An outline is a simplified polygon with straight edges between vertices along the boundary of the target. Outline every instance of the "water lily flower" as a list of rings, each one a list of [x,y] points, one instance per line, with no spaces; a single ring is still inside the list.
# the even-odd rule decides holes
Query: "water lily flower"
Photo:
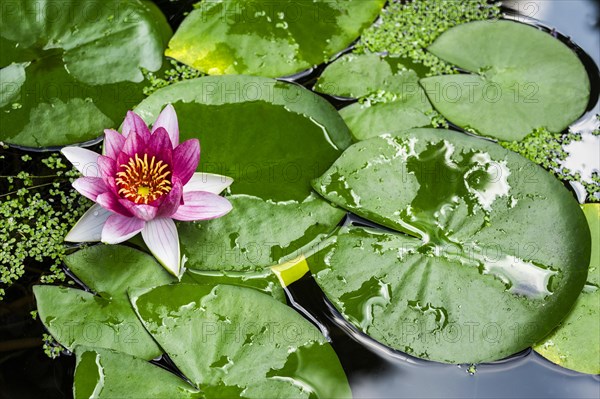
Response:
[[[127,240],[141,232],[144,241],[155,258],[174,276],[180,276],[181,261],[178,232],[174,221],[192,221],[214,219],[226,214],[233,208],[228,200],[218,195],[232,183],[233,179],[223,176],[196,172],[200,157],[200,145],[196,138],[179,143],[179,129],[177,115],[170,103],[162,111],[150,129],[138,115],[129,111],[123,124],[121,133],[112,129],[105,130],[104,155],[79,147],[66,147],[61,151],[83,176],[74,181],[73,186],[79,193],[95,202],[65,237],[66,241],[77,242],[101,241],[108,244],[116,244]]]

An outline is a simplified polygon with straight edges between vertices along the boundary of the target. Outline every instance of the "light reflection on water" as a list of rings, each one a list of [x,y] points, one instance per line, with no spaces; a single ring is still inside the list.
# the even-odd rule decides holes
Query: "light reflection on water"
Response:
[[[600,56],[600,2],[592,0],[508,0],[501,3],[506,7],[516,11],[526,17],[534,18],[541,21],[568,36],[583,49],[599,64]]]

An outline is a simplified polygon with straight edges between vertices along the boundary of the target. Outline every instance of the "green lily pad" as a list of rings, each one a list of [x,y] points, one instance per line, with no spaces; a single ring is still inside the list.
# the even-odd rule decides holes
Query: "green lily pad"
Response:
[[[200,2],[183,22],[171,40],[166,55],[210,75],[239,74],[279,77],[293,74],[322,63],[350,45],[360,34],[363,29],[371,25],[385,4],[384,0],[363,1],[359,0],[319,0],[303,2],[288,0],[274,2],[266,0],[249,1],[245,0]]]
[[[95,245],[78,251],[66,257],[65,261],[70,270],[96,294],[78,289],[45,285],[35,286],[34,291],[37,303],[39,318],[57,341],[70,350],[79,345],[113,349],[145,359],[153,359],[163,352],[144,328],[132,309],[127,293],[130,288],[148,288],[177,281],[169,274],[149,255],[128,247],[112,245]]]
[[[263,398],[268,397],[318,397],[323,398],[352,397],[347,380],[336,354],[316,327],[285,305],[253,289],[226,285],[218,285],[214,287],[189,284],[178,284],[159,287],[143,293],[132,293],[132,302],[147,329],[165,350],[175,364],[190,381],[204,391],[210,390],[210,397],[225,397],[233,395],[232,390],[238,390],[234,396]]]
[[[99,137],[105,128],[116,127],[128,110],[143,98],[143,69],[156,71],[161,67],[165,45],[170,31],[165,19],[156,6],[149,2],[109,0],[102,2],[90,0],[68,0],[43,6],[23,0],[14,2],[0,10],[1,31],[0,40],[2,51],[0,55],[0,140],[15,145],[34,147],[59,146],[88,141]]]
[[[113,399],[112,398],[136,397],[148,399],[181,398],[199,398],[204,397],[199,391],[177,376],[159,367],[153,365],[142,359],[118,352],[103,349],[78,347],[76,352],[77,360],[73,390],[74,399],[101,398]]]
[[[564,367],[585,373],[600,374],[600,341],[596,338],[600,337],[600,292],[599,288],[600,282],[600,204],[584,204],[583,209],[589,224],[592,238],[592,253],[589,268],[587,282],[569,315],[562,322],[551,334],[534,347],[537,352],[551,361]]]
[[[432,107],[419,83],[419,76],[415,71],[405,68],[403,60],[389,56],[383,57],[376,54],[350,54],[342,57],[327,67],[316,84],[314,90],[331,95],[345,97],[359,98],[359,102],[349,105],[341,110],[340,114],[350,129],[354,139],[358,141],[383,134],[418,127],[431,126],[431,119]]]
[[[361,102],[352,104],[340,110],[340,114],[350,129],[355,140],[359,141],[389,133],[420,127],[432,126],[431,115],[432,108],[420,86],[415,93],[400,95],[385,92],[381,97],[368,98]]]
[[[479,362],[502,358],[523,349],[542,338],[556,326],[569,310],[584,284],[590,251],[590,239],[584,215],[573,197],[558,180],[535,164],[491,142],[452,131],[429,129],[416,129],[363,141],[350,147],[314,185],[325,198],[372,221],[407,234],[403,237],[387,234],[362,237],[353,232],[344,235],[344,243],[335,245],[331,255],[324,255],[310,265],[320,271],[318,280],[327,294],[349,318],[375,338],[390,346],[425,358],[447,362]],[[379,303],[378,316],[363,325],[362,304]],[[416,329],[420,322],[427,326],[411,334],[403,334],[403,328]],[[480,332],[471,340],[470,323],[476,323]],[[373,294],[379,292],[382,298],[369,301]],[[462,336],[455,341],[454,335],[458,328]],[[355,303],[347,309],[344,301]],[[436,334],[441,334],[442,339],[434,339]],[[420,336],[433,338],[420,340]]]
[[[326,67],[314,87],[314,91],[334,96],[352,98],[362,98],[384,90],[399,94],[408,91],[415,91],[420,88],[418,84],[418,78],[412,78],[407,80],[399,78],[402,74],[417,67],[424,68],[421,64],[415,64],[406,59],[393,56],[384,56],[372,53],[358,54],[351,53],[342,56]],[[415,71],[417,77],[425,76],[425,72],[420,69]],[[412,87],[402,87],[410,85]]]
[[[327,66],[319,78],[314,88],[315,91],[335,96],[353,98],[357,98],[364,97],[375,92],[382,89],[388,79],[393,76],[392,65],[384,58],[376,54],[365,54],[361,55],[351,54],[346,54],[336,60],[331,64]]]
[[[281,259],[291,255],[333,229],[346,213],[330,205],[312,192],[310,181],[324,172],[351,143],[350,133],[335,109],[322,98],[298,86],[265,78],[241,76],[205,77],[175,84],[157,91],[137,106],[136,112],[148,122],[153,121],[166,103],[172,103],[179,117],[181,140],[199,138],[202,149],[200,171],[230,176],[235,180],[228,192],[235,208],[229,215],[217,220],[195,223],[179,223],[179,228],[182,251],[188,259],[186,267],[201,270],[255,270],[275,264]]]
[[[520,140],[536,129],[544,127],[553,132],[560,132],[585,112],[590,97],[590,81],[584,66],[573,51],[549,34],[524,24],[510,21],[478,21],[451,28],[440,36],[427,50],[435,55],[473,74],[445,75],[422,79],[421,83],[434,107],[447,119],[460,127],[473,129],[480,134],[508,141]]]
[[[256,197],[234,195],[229,197],[234,209],[226,216],[216,220],[196,223],[180,223],[178,227],[181,245],[188,260],[186,266],[192,268],[201,268],[205,270],[219,270],[225,269],[243,271],[257,270],[302,253],[304,248],[309,247],[326,237],[339,222],[345,213],[343,210],[333,208],[315,195],[308,198],[303,203],[273,204]]]
[[[285,293],[276,276],[268,267],[258,272],[233,272],[209,271],[201,271],[189,269],[185,272],[181,279],[181,283],[188,283],[214,286],[220,284],[232,285],[256,289],[257,290],[272,297],[282,303],[286,303]]]

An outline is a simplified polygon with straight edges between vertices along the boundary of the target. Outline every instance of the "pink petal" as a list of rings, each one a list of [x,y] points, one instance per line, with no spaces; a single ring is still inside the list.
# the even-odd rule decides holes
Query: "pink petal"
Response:
[[[175,224],[171,218],[158,218],[151,221],[147,222],[142,232],[142,236],[148,248],[157,260],[172,274],[178,277],[180,272],[180,250],[177,230]]]
[[[111,191],[115,196],[119,197],[118,190],[118,188],[116,184],[115,178],[111,176],[107,177],[105,177],[103,178],[106,185],[109,191]]]
[[[146,144],[146,140],[143,139],[142,136],[135,132],[131,132],[131,133],[127,138],[124,145],[121,153],[117,157],[117,161],[121,163],[121,158],[123,154],[127,154],[129,157],[133,157],[136,154],[142,154],[145,152]]]
[[[121,152],[118,156],[116,161],[116,165],[119,166],[124,164],[128,164],[129,160],[134,157],[132,156],[134,155],[130,155],[124,152]]]
[[[113,213],[103,208],[98,204],[94,204],[79,220],[72,228],[65,237],[65,241],[72,242],[89,242],[100,241],[103,227],[106,221]]]
[[[130,212],[133,216],[143,220],[148,221],[155,218],[159,209],[155,206],[143,204],[137,204],[127,199],[119,199],[120,204]]]
[[[115,161],[107,156],[100,156],[98,159],[98,164],[101,175],[106,185],[107,189],[111,191],[118,196],[118,190],[116,185],[115,178],[117,171],[117,165]]]
[[[146,124],[143,119],[133,112],[129,110],[125,119],[122,126],[122,133],[127,139],[131,132],[136,132],[145,142],[149,138],[150,132]]]
[[[111,191],[108,191],[102,194],[101,194],[96,198],[96,202],[106,209],[119,214],[123,216],[130,217],[134,215],[126,209],[119,201],[119,197]]]
[[[182,221],[190,221],[214,219],[226,215],[232,208],[231,203],[225,198],[215,194],[207,192],[196,191],[194,192],[183,193],[184,204],[179,206],[176,212],[171,217],[174,219]]]
[[[97,160],[100,154],[94,152],[80,147],[66,147],[61,150],[61,152],[73,165],[83,176],[98,177],[100,176],[98,169]]]
[[[125,241],[136,235],[138,233],[143,229],[146,222],[137,218],[113,214],[107,220],[102,230],[101,242],[108,244],[117,244]]]
[[[108,189],[103,179],[98,177],[80,177],[73,182],[72,185],[80,194],[92,200],[92,201],[96,201],[97,197],[102,194],[108,191]]]
[[[181,204],[182,197],[183,193],[183,187],[181,182],[178,178],[174,178],[172,182],[172,189],[167,195],[162,203],[159,207],[157,217],[170,217],[178,209]]]
[[[171,141],[167,132],[164,128],[158,128],[153,134],[150,138],[147,144],[147,150],[149,157],[156,156],[158,160],[161,160],[170,166],[172,164],[172,160],[173,152]]]
[[[116,160],[118,155],[121,151],[124,146],[126,139],[122,134],[113,129],[105,129],[104,149],[106,156]]]
[[[215,194],[219,194],[233,183],[233,179],[229,177],[215,174],[196,172],[187,184],[183,188],[184,192],[201,191],[210,192]]]
[[[98,168],[100,172],[100,176],[104,178],[109,177],[113,177],[116,175],[117,169],[116,161],[114,159],[107,156],[98,156]]]
[[[200,145],[198,139],[191,139],[182,143],[175,148],[173,155],[173,177],[178,177],[184,185],[190,180],[197,168],[200,158]]]
[[[155,133],[156,130],[161,127],[165,129],[168,133],[173,147],[174,149],[179,143],[179,129],[177,115],[174,108],[171,104],[167,104],[167,105],[162,111],[154,123],[152,129],[152,133]]]

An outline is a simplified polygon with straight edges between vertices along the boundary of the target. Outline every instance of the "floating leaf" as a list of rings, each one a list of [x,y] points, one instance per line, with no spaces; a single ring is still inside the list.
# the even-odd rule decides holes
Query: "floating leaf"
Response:
[[[419,83],[417,72],[405,68],[401,60],[393,57],[384,57],[374,54],[366,54],[360,55],[350,54],[342,57],[327,67],[315,86],[315,90],[335,96],[359,98],[359,102],[349,105],[341,110],[340,114],[350,129],[355,140],[361,140],[387,133],[431,125],[431,119],[430,114],[433,109]]]
[[[306,259],[318,283],[337,308],[352,324],[383,344],[421,358],[451,363],[475,363],[501,359],[524,349],[551,330],[570,309],[584,280],[584,273],[573,266],[548,268],[534,261],[526,261],[488,245],[469,245],[440,248],[440,254],[434,254],[422,241],[410,236],[358,228],[344,228],[331,239],[319,245],[320,251]]]
[[[326,67],[313,89],[318,92],[340,97],[355,98],[362,98],[378,92],[384,90],[400,94],[410,89],[414,91],[419,88],[417,79],[412,78],[407,81],[398,78],[405,72],[419,67],[424,68],[421,64],[415,64],[403,58],[391,56],[383,56],[376,54],[368,53],[364,54],[345,54]],[[420,69],[414,72],[420,77],[426,74]],[[410,88],[402,86],[410,84]]]
[[[165,54],[210,75],[239,74],[279,77],[296,73],[324,62],[351,44],[360,34],[363,29],[371,25],[384,5],[384,0],[363,1],[359,0],[320,0],[301,2],[290,0],[276,1],[260,0],[251,2],[244,0],[198,2],[195,10],[185,19],[171,40]]]
[[[91,140],[101,135],[104,128],[116,127],[126,111],[142,99],[143,69],[155,71],[161,67],[165,42],[170,31],[164,17],[151,2],[109,0],[102,2],[90,0],[67,0],[45,6],[24,0],[9,3],[0,10],[1,31],[0,40],[2,51],[0,55],[0,140],[12,144],[33,147],[59,146]]]
[[[253,289],[224,285],[218,285],[214,287],[189,284],[177,284],[158,287],[144,293],[132,293],[132,302],[147,329],[165,350],[175,364],[192,383],[202,388],[211,397],[243,396],[260,398],[269,397],[308,397],[313,395],[321,398],[350,397],[351,393],[343,370],[335,353],[317,328],[287,306]]]
[[[234,195],[229,197],[234,209],[226,216],[213,221],[179,224],[180,241],[188,260],[188,267],[200,267],[204,270],[221,270],[225,268],[233,270],[254,270],[275,264],[281,259],[299,255],[303,249],[321,240],[332,231],[346,212],[333,208],[315,195],[307,198],[303,203],[283,203],[275,205],[259,198],[241,195]]]
[[[559,323],[574,302],[585,281],[590,245],[585,219],[576,201],[558,180],[535,164],[493,143],[452,131],[429,129],[415,129],[406,132],[365,140],[350,147],[314,185],[325,198],[368,219],[412,236],[348,232],[342,233],[335,244],[310,264],[326,293],[354,323],[385,344],[421,357],[448,362],[477,362],[498,359],[521,350],[540,339]],[[471,323],[478,328],[474,337],[469,330]],[[369,304],[377,305],[370,316]]]
[[[113,349],[145,359],[151,359],[160,355],[162,351],[146,331],[133,311],[127,293],[130,288],[148,288],[177,281],[169,274],[150,256],[134,249],[123,246],[96,245],[78,251],[66,257],[65,261],[71,271],[96,294],[78,289],[43,285],[34,287],[39,317],[49,331],[62,345],[71,350],[79,345]]]
[[[473,129],[481,134],[507,141],[520,140],[537,128],[545,127],[552,132],[561,132],[585,111],[590,95],[590,81],[584,66],[573,51],[549,34],[527,25],[510,21],[480,21],[457,26],[443,33],[428,49],[433,54],[473,74],[446,75],[422,79],[421,83],[434,107],[446,118],[460,127]]]
[[[73,390],[74,399],[101,398],[121,398],[133,396],[146,399],[182,398],[197,398],[204,397],[196,389],[180,378],[170,372],[151,364],[146,361],[126,354],[103,349],[78,347],[76,352],[77,360]]]
[[[592,237],[592,254],[589,267],[587,283],[568,316],[562,321],[561,325],[534,348],[539,353],[553,362],[567,368],[590,374],[600,374],[600,341],[596,338],[600,337],[600,292],[599,288],[600,282],[600,204],[584,204],[583,210],[587,218]]]
[[[362,102],[352,104],[340,110],[340,114],[350,129],[355,140],[359,141],[384,134],[419,127],[431,126],[430,114],[432,108],[421,89],[417,87],[416,92],[408,92],[403,95],[392,94],[388,99],[383,92],[383,98],[369,98]]]
[[[275,299],[282,303],[286,303],[286,299],[284,291],[275,274],[270,271],[272,270],[267,268],[257,272],[231,272],[209,271],[202,271],[187,269],[180,282],[214,286],[220,284],[234,285],[243,287],[252,288],[263,293],[271,296]]]
[[[318,79],[317,83],[314,88],[315,91],[335,96],[353,98],[357,98],[364,97],[381,89],[385,84],[387,79],[393,76],[392,65],[384,58],[376,54],[366,54],[362,55],[350,54],[346,54],[336,60],[325,69]]]
[[[230,214],[218,220],[196,223],[183,223],[179,225],[182,250],[188,259],[187,268],[203,270],[242,270],[259,269],[277,263],[279,259],[296,253],[299,249],[331,231],[343,217],[344,212],[331,206],[313,193],[309,182],[324,172],[351,142],[349,131],[335,109],[323,99],[300,87],[265,78],[241,76],[206,77],[175,84],[156,92],[141,103],[135,110],[147,121],[154,120],[165,103],[173,103],[180,120],[181,139],[199,138],[202,149],[200,168],[205,172],[231,176],[234,180],[230,193],[234,208]]]

